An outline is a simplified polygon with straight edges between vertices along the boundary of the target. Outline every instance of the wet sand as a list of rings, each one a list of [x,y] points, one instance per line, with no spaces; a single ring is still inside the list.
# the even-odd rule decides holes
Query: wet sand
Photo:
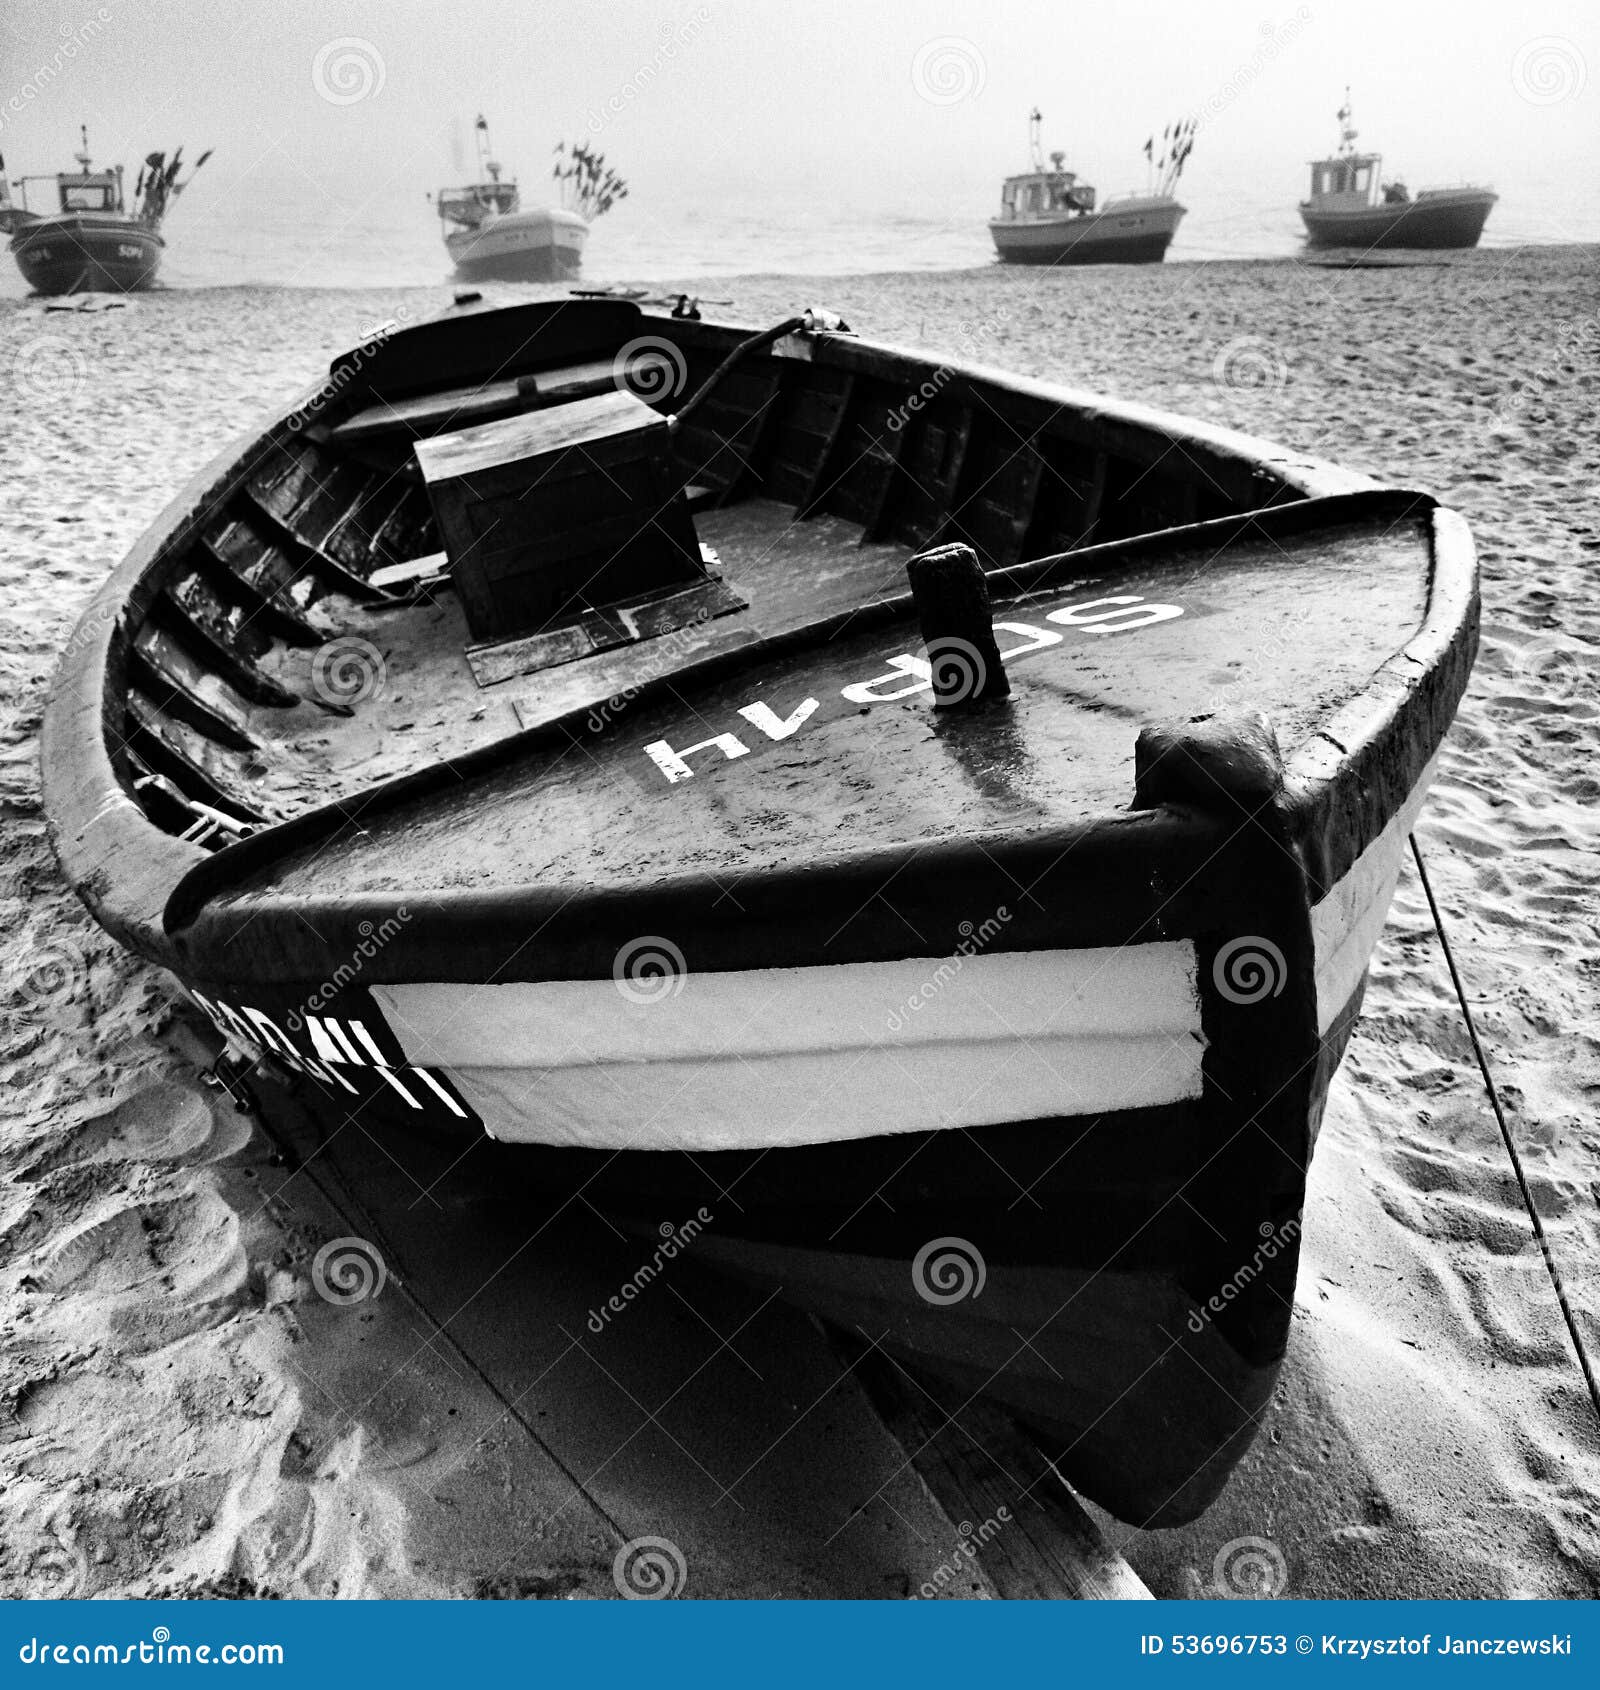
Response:
[[[685,1595],[907,1596],[950,1557],[959,1531],[908,1470],[829,1343],[803,1318],[681,1262],[624,1316],[592,1332],[587,1315],[635,1270],[640,1249],[583,1206],[538,1211],[469,1160],[449,1173],[371,1140],[296,1167],[201,1076],[209,1051],[169,988],[92,926],[54,871],[38,802],[37,731],[49,671],[90,591],[193,470],[374,323],[444,304],[443,290],[337,293],[222,290],[148,295],[126,310],[80,315],[0,303],[0,618],[0,913],[6,937],[0,1159],[0,1594],[616,1595],[612,1560],[624,1540],[659,1536],[682,1552]],[[864,332],[1221,421],[1441,495],[1472,522],[1484,571],[1483,653],[1418,833],[1533,1193],[1591,1353],[1600,1350],[1600,979],[1597,975],[1600,447],[1592,421],[1600,372],[1600,253],[1548,249],[1452,255],[1353,270],[1272,264],[720,282],[708,290],[757,324],[819,301]],[[1158,1596],[1225,1591],[1251,1555],[1283,1568],[1285,1593],[1312,1597],[1600,1594],[1600,1435],[1479,1076],[1419,884],[1408,870],[1376,958],[1364,1016],[1334,1091],[1311,1182],[1292,1354],[1264,1433],[1220,1502],[1194,1527],[1156,1535],[1105,1526]],[[351,1231],[380,1247],[383,1292],[339,1305],[313,1290],[318,1251]],[[987,1594],[981,1572],[945,1586],[950,1595]]]

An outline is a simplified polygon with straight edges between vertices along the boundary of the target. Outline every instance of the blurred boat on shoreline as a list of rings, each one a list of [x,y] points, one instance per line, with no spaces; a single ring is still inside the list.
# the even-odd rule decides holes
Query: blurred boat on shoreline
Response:
[[[1165,132],[1159,180],[1148,193],[1119,196],[1095,210],[1096,190],[1065,168],[1065,153],[1051,152],[1047,166],[1040,144],[1041,114],[1036,107],[1030,115],[1029,135],[1032,169],[1004,181],[1001,214],[988,225],[1001,262],[1052,265],[1161,262],[1186,211],[1171,193],[1193,144],[1193,124],[1181,124]],[[1154,136],[1146,145],[1146,156],[1153,160]]]
[[[579,273],[589,230],[586,219],[563,207],[522,208],[518,182],[503,177],[503,165],[491,156],[487,122],[481,114],[475,125],[479,164],[478,181],[467,186],[439,189],[436,199],[445,245],[462,279],[537,282],[570,279]]]
[[[149,288],[156,279],[166,245],[160,230],[167,208],[188,183],[179,181],[182,147],[168,161],[164,153],[149,154],[135,183],[133,209],[128,209],[123,186],[123,166],[93,171],[85,128],[80,130],[82,149],[75,156],[77,171],[19,178],[24,204],[14,207],[0,159],[0,232],[11,233],[10,249],[25,280],[35,292],[48,296],[95,292],[131,292]],[[57,205],[51,212],[36,212],[26,205],[28,183],[53,182]],[[208,150],[193,168],[197,171],[211,154]]]
[[[1298,207],[1312,247],[1456,249],[1475,247],[1498,196],[1491,188],[1472,184],[1422,189],[1413,197],[1402,181],[1382,182],[1382,154],[1355,151],[1356,135],[1348,91],[1337,116],[1341,126],[1338,152],[1311,163],[1311,195]]]

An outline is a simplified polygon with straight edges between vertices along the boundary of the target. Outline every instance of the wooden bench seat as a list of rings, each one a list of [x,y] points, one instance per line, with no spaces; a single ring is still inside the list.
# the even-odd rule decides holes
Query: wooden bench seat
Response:
[[[395,436],[425,438],[447,431],[606,392],[616,386],[614,360],[602,359],[523,376],[378,403],[363,408],[331,430],[330,437],[348,446]]]

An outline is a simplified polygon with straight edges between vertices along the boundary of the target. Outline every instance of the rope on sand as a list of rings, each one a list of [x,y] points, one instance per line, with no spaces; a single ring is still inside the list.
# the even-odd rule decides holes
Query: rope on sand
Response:
[[[1422,885],[1476,1058],[1514,1173],[1564,1319],[1598,1420],[1600,1416],[1600,1391],[1569,1302],[1564,1283],[1529,1188],[1518,1149],[1512,1137],[1484,1050],[1480,1041],[1416,835],[1409,836]]]

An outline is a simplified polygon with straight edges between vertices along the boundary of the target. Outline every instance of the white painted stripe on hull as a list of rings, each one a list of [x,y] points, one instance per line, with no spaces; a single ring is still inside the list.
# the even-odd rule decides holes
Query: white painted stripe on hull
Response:
[[[1423,805],[1437,769],[1440,754],[1436,752],[1403,805],[1358,857],[1350,869],[1311,910],[1319,1033],[1326,1033],[1359,985],[1384,926],[1405,854],[1406,842]]]
[[[377,985],[373,992],[410,1061],[446,1069],[496,1137],[559,1144],[699,1149],[773,1147],[917,1130],[1144,1107],[1200,1096],[1203,1049],[1194,945],[1179,941],[1114,948],[905,959],[892,962],[699,974],[623,987],[611,979],[475,986],[458,984]]]
[[[1193,944],[1185,941],[1073,951],[983,954],[816,967],[701,973],[622,984],[610,979],[502,984],[424,983],[373,986],[375,996],[411,1065],[445,1069],[496,1138],[556,1145],[697,1150],[774,1148],[960,1125],[976,1125],[1150,1107],[1200,1096],[1204,1048]],[[1388,913],[1407,840],[1437,766],[1436,755],[1403,806],[1311,913],[1319,1031],[1326,1032],[1358,987]]]
[[[846,1050],[560,1067],[455,1069],[451,1077],[493,1136],[507,1141],[629,1150],[761,1150],[928,1130],[1106,1113],[1200,1096],[1203,1043],[1197,1032],[1188,1034],[870,1047]]]

